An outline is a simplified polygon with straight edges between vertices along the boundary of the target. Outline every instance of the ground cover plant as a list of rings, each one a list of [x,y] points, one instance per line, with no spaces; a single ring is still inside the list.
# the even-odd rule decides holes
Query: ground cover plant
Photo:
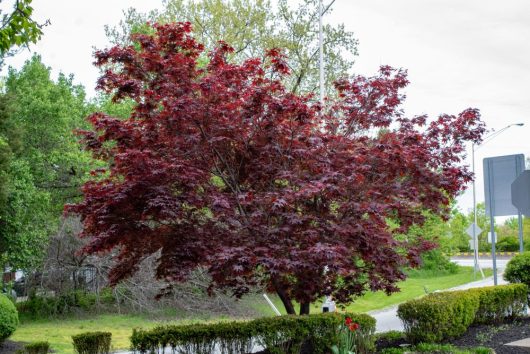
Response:
[[[410,346],[399,348],[386,348],[381,351],[382,354],[395,354],[418,353],[427,353],[450,354],[493,354],[494,352],[489,348],[484,347],[468,348],[461,348],[448,344],[439,344],[425,343],[421,343],[414,346]]]
[[[399,92],[408,82],[404,71],[384,67],[372,78],[356,77],[336,83],[338,99],[327,101],[324,107],[310,96],[301,96],[286,91],[280,82],[290,73],[280,50],[267,51],[264,62],[252,58],[240,64],[230,63],[231,47],[222,41],[212,53],[204,54],[202,45],[193,39],[189,22],[154,26],[150,34],[133,35],[134,45],[99,51],[96,55],[97,64],[105,69],[97,87],[114,96],[114,100],[131,99],[136,105],[129,119],[118,119],[98,112],[89,118],[94,129],[82,133],[87,148],[109,165],[107,169],[94,171],[95,178],[83,186],[84,200],[68,208],[68,212],[80,214],[84,225],[83,235],[90,240],[84,251],[90,253],[121,249],[109,278],[115,283],[135,272],[143,259],[155,253],[159,254],[156,276],[170,282],[183,282],[197,266],[205,267],[212,278],[211,288],[229,289],[237,298],[247,294],[253,286],[259,285],[277,293],[288,313],[295,313],[293,301],[300,303],[300,313],[308,314],[311,302],[331,294],[337,302],[347,304],[356,296],[370,290],[397,291],[396,283],[405,278],[403,267],[418,265],[421,252],[435,246],[419,238],[402,237],[411,226],[423,223],[425,212],[448,216],[450,199],[459,193],[472,176],[460,163],[466,141],[479,142],[484,129],[476,109],[468,109],[456,116],[442,115],[427,125],[427,117],[405,118],[399,108],[404,96]]]

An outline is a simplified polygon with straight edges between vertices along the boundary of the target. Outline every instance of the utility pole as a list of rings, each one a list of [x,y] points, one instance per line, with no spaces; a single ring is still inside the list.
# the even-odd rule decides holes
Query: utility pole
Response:
[[[320,102],[323,108],[324,102],[324,64],[323,41],[323,5],[322,0],[319,0],[319,74],[320,98]]]

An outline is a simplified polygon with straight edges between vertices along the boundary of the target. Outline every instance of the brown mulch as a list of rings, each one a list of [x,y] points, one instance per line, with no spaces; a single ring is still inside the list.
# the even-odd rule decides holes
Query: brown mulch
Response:
[[[10,354],[15,353],[18,349],[22,349],[25,343],[10,341],[11,340],[7,340],[0,344],[0,354]]]
[[[480,346],[493,348],[497,354],[526,354],[530,353],[530,348],[507,346],[504,344],[527,338],[530,338],[530,317],[517,320],[512,323],[489,325],[472,326],[468,330],[462,337],[450,341],[451,344],[460,347],[476,347]]]

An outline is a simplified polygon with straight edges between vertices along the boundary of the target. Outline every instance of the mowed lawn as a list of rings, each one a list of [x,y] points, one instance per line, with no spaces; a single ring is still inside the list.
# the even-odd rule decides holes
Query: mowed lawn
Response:
[[[108,331],[112,333],[112,342],[113,350],[127,350],[130,344],[129,339],[133,328],[151,328],[163,324],[183,324],[199,322],[212,322],[228,320],[224,318],[164,321],[155,320],[139,315],[117,315],[104,315],[80,319],[68,319],[23,321],[14,334],[10,339],[15,341],[30,342],[48,340],[55,353],[74,353],[72,343],[71,336],[77,334],[89,331]],[[383,308],[425,295],[426,291],[431,291],[447,289],[473,281],[473,269],[469,267],[461,267],[457,274],[434,277],[428,277],[414,276],[399,284],[401,291],[390,296],[380,292],[367,294],[359,298],[347,308],[348,311],[357,312],[366,312]],[[273,312],[262,297],[257,296],[252,298],[256,310],[264,316],[273,316]],[[283,309],[279,299],[271,295],[272,300],[283,313]],[[320,305],[316,305],[311,309],[312,313],[320,313]],[[485,270],[486,275],[490,275],[492,270]]]
[[[132,333],[133,328],[142,328],[146,329],[155,327],[164,324],[187,324],[201,322],[201,323],[222,321],[224,319],[210,320],[199,320],[157,321],[143,316],[135,315],[116,315],[103,315],[80,319],[71,319],[41,320],[26,322],[22,322],[15,332],[9,339],[15,341],[27,342],[42,341],[48,341],[52,349],[57,353],[74,353],[72,342],[72,336],[80,333],[92,331],[107,331],[112,333],[112,346],[113,350],[126,350],[130,348],[130,343],[129,339]]]
[[[475,280],[472,267],[460,267],[458,274],[440,276],[435,278],[431,277],[423,277],[417,276],[411,277],[399,284],[401,292],[395,293],[389,296],[381,292],[369,293],[359,298],[347,308],[349,312],[366,312],[381,309],[404,302],[411,299],[423,296],[428,292],[433,292],[437,290],[442,290],[451,288],[477,280],[482,280],[480,273]],[[483,269],[484,273],[487,277],[492,275],[492,269]]]
[[[427,273],[423,274],[421,270],[397,285],[402,290],[389,296],[382,292],[370,292],[358,298],[346,308],[346,311],[362,313],[381,309],[395,305],[411,299],[423,296],[428,292],[432,292],[439,290],[449,289],[461,285],[481,279],[480,273],[475,280],[472,267],[459,267],[456,274],[433,276]],[[267,315],[274,315],[274,313],[267,304],[263,302],[255,305],[257,310]],[[270,295],[271,300],[282,313],[285,313],[283,306],[278,297]],[[311,307],[311,313],[317,313],[321,311],[321,303],[317,303]],[[492,269],[483,269],[485,276],[492,276]]]

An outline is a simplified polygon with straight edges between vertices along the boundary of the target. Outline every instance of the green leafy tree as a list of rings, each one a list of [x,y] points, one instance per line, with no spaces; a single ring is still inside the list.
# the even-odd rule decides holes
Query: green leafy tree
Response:
[[[448,221],[438,216],[429,213],[425,213],[426,223],[420,227],[416,226],[410,230],[408,237],[421,237],[431,241],[436,241],[439,245],[439,249],[445,253],[449,253],[467,250],[469,249],[469,237],[465,231],[469,225],[469,223],[466,216],[458,210],[454,204]]]
[[[9,169],[8,193],[5,206],[2,211],[0,227],[0,265],[26,269],[37,267],[45,248],[48,235],[52,230],[52,226],[54,221],[48,210],[50,205],[50,193],[35,187],[30,166],[24,160],[12,160]]]
[[[107,36],[113,44],[130,44],[130,33],[147,33],[153,30],[145,23],[149,21],[162,23],[180,21],[192,22],[195,38],[206,47],[207,51],[214,48],[218,40],[222,39],[234,47],[233,59],[240,61],[253,57],[261,57],[269,48],[284,48],[288,64],[292,73],[286,80],[285,85],[291,92],[315,92],[318,88],[318,3],[313,0],[301,0],[295,9],[289,5],[287,0],[278,0],[276,8],[267,0],[165,0],[163,9],[145,14],[129,8],[119,26],[106,28]],[[327,94],[335,93],[332,83],[339,78],[347,76],[354,62],[353,58],[357,53],[357,41],[351,32],[345,30],[344,25],[325,24],[324,29],[325,75]],[[325,14],[330,14],[334,0],[325,7]]]
[[[85,125],[84,117],[89,113],[90,107],[86,104],[84,88],[73,84],[73,78],[61,74],[55,82],[50,76],[50,69],[43,64],[39,56],[35,56],[27,62],[20,71],[10,69],[5,80],[5,91],[0,98],[0,165],[1,187],[3,202],[0,206],[0,265],[8,264],[20,268],[31,268],[37,265],[44,250],[49,235],[55,231],[65,203],[76,200],[80,193],[79,188],[93,165],[91,157],[81,150],[73,131]]]
[[[506,220],[504,224],[499,226],[499,237],[508,239],[506,243],[510,242],[512,244],[516,243],[517,247],[513,247],[511,248],[517,251],[519,250],[519,229],[518,220],[515,216]],[[523,220],[523,241],[525,250],[528,251],[530,250],[530,218],[525,216],[524,215]]]
[[[10,68],[6,83],[6,94],[8,101],[11,123],[20,129],[24,146],[16,155],[17,159],[22,159],[29,164],[36,187],[50,192],[55,213],[61,213],[64,203],[76,197],[79,193],[78,189],[90,167],[91,159],[80,147],[74,130],[82,128],[86,125],[84,118],[90,112],[90,108],[85,101],[85,92],[83,87],[73,83],[73,77],[60,74],[55,83],[50,76],[50,69],[43,64],[39,56],[35,56],[19,71]]]
[[[477,223],[478,227],[482,230],[478,237],[479,247],[479,251],[484,252],[491,251],[491,245],[488,241],[488,233],[490,230],[490,220],[488,216],[487,218],[485,207],[485,203],[481,202],[476,205],[477,219]],[[474,222],[474,218],[473,209],[468,212],[467,217],[468,226]],[[497,226],[495,225],[496,234],[498,233]]]
[[[453,208],[451,219],[449,220],[450,228],[450,234],[448,239],[446,243],[447,247],[451,252],[460,251],[469,251],[470,249],[469,241],[471,240],[466,231],[469,226],[469,223],[465,215],[457,209]]]
[[[13,4],[12,11],[5,13],[0,13],[1,18],[0,37],[0,63],[7,56],[14,54],[13,48],[25,46],[31,43],[35,43],[41,38],[42,32],[42,27],[48,23],[48,22],[42,25],[32,19],[33,9],[31,5],[32,0],[16,0]]]

